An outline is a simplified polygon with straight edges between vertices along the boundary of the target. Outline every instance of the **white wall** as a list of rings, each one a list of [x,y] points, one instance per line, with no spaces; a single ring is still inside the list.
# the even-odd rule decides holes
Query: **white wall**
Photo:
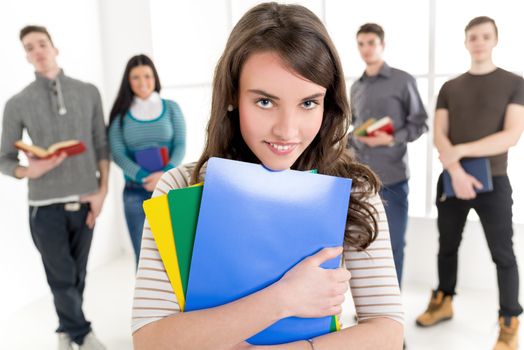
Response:
[[[1,64],[4,70],[0,87],[0,110],[8,98],[19,91],[33,79],[32,67],[25,61],[24,53],[18,39],[18,30],[26,24],[41,24],[48,27],[56,45],[60,50],[59,62],[67,74],[76,78],[94,83],[101,90],[106,117],[118,89],[126,62],[133,55],[140,53],[150,54],[157,62],[162,63],[162,57],[154,57],[152,53],[162,54],[158,48],[153,52],[149,0],[77,0],[73,2],[64,0],[9,0],[1,3],[0,20],[0,41],[2,45]],[[0,235],[0,276],[5,287],[0,290],[0,321],[24,305],[48,292],[40,257],[31,241],[27,218],[26,183],[0,175],[0,221],[2,228]],[[89,266],[90,270],[116,257],[123,252],[132,253],[123,215],[121,192],[123,182],[120,170],[112,165],[110,183],[110,192],[96,229]],[[438,235],[434,218],[409,218],[404,280],[408,284],[415,283],[434,288],[436,284],[436,260]],[[460,254],[459,289],[463,287],[496,290],[495,268],[491,261],[483,235],[478,222],[470,222],[467,226]],[[208,114],[210,99],[206,85],[183,86],[166,90],[165,94],[181,103],[189,124],[188,131],[195,142],[203,142],[203,128]],[[521,271],[524,267],[524,225],[515,225],[515,252],[520,261]],[[199,151],[188,148],[189,160],[194,160]],[[232,10],[248,5],[241,1],[233,1]],[[161,77],[169,78],[169,71],[160,71]],[[192,53],[181,50],[181,56],[190,57]],[[177,46],[177,42],[166,42],[165,45]],[[228,21],[222,18],[216,20],[223,24]],[[238,18],[238,11],[233,11],[232,16]],[[219,38],[226,34],[221,32],[215,35]],[[312,7],[320,13],[322,8]],[[200,102],[194,103],[196,95]],[[351,33],[347,38],[354,38]]]
[[[48,28],[56,47],[60,50],[59,63],[67,75],[95,84],[101,90],[106,118],[117,91],[126,62],[131,55],[141,52],[151,53],[151,37],[148,18],[149,3],[145,0],[124,1],[120,0],[104,1],[82,0],[73,1],[61,0],[10,0],[2,3],[0,14],[0,41],[2,45],[2,60],[3,74],[0,86],[0,107],[2,111],[7,100],[34,79],[33,69],[27,62],[18,37],[19,30],[24,26],[30,24],[44,25]],[[0,275],[3,282],[0,291],[0,321],[7,318],[18,309],[49,292],[39,254],[34,247],[28,227],[27,185],[25,180],[17,180],[0,175],[0,220],[2,227],[0,238]],[[121,172],[113,165],[111,169],[110,189],[103,211],[97,222],[88,269],[92,270],[125,252],[131,253],[131,247],[123,215],[121,192],[123,184]]]

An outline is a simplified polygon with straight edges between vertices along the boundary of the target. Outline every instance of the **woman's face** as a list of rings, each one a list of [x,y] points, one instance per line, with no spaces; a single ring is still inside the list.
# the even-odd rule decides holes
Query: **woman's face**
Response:
[[[288,170],[311,143],[319,131],[323,120],[325,88],[310,81],[290,70],[275,52],[262,52],[253,54],[246,60],[240,74],[239,91],[239,104],[240,128],[243,139],[262,164],[273,170]]]
[[[155,88],[155,77],[153,71],[151,67],[147,65],[140,65],[131,69],[129,76],[129,81],[132,91],[134,95],[141,99],[147,99],[153,92]]]

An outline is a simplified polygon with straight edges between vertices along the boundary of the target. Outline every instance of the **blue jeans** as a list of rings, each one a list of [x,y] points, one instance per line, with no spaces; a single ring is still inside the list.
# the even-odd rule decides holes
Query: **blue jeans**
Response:
[[[123,193],[124,208],[125,216],[132,244],[135,254],[136,263],[138,264],[138,262],[140,251],[143,227],[145,218],[145,214],[142,205],[144,201],[150,199],[152,192],[149,192],[142,187],[142,185],[127,181]]]
[[[408,217],[408,199],[409,189],[408,180],[406,180],[401,182],[389,185],[384,185],[380,192],[380,196],[384,202],[385,209],[389,228],[391,242],[393,254],[399,286],[401,286],[402,276],[403,270],[404,250],[406,244],[405,239]]]

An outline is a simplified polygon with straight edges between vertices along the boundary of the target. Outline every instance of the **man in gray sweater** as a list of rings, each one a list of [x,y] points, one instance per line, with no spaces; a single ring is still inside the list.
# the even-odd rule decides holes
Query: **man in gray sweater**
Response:
[[[36,78],[33,82],[6,103],[4,114],[0,150],[0,172],[20,179],[27,178],[29,189],[29,211],[30,229],[33,240],[42,258],[48,283],[52,292],[59,323],[57,330],[59,336],[58,349],[71,350],[73,342],[79,344],[81,350],[105,348],[94,335],[89,322],[85,319],[82,307],[87,263],[95,222],[101,210],[106,195],[109,163],[107,143],[100,94],[95,86],[65,76],[56,61],[58,53],[46,28],[38,26],[27,26],[20,31],[20,38],[29,62],[34,66]],[[86,152],[69,158],[63,153],[47,159],[38,159],[28,153],[28,166],[21,166],[14,143],[21,138],[25,129],[35,145],[46,148],[54,143],[67,140],[80,140],[86,145]]]

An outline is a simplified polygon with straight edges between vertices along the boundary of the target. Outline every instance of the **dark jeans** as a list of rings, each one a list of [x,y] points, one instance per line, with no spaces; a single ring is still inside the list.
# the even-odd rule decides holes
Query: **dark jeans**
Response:
[[[493,261],[496,265],[499,291],[500,316],[518,316],[523,310],[518,301],[519,291],[519,278],[517,262],[513,250],[512,203],[512,189],[507,176],[493,176],[493,191],[479,194],[472,200],[461,200],[454,197],[440,200],[443,191],[441,174],[437,186],[437,198],[439,241],[438,265],[439,285],[438,289],[447,294],[454,295],[457,282],[458,253],[463,231],[470,209],[474,209],[479,216]]]
[[[393,254],[399,286],[401,285],[403,269],[405,239],[408,217],[408,197],[409,191],[408,180],[390,185],[384,185],[380,192],[380,196],[384,202],[385,209],[388,223]]]
[[[34,243],[41,255],[48,283],[53,295],[55,308],[59,319],[59,325],[56,331],[67,333],[75,343],[81,344],[84,338],[91,330],[90,323],[85,318],[82,308],[87,264],[92,238],[93,231],[86,226],[85,222],[89,208],[88,204],[82,204],[77,208],[66,208],[64,203],[38,207],[29,206],[30,229]]]
[[[138,264],[144,222],[145,218],[145,214],[142,205],[144,201],[151,198],[152,192],[147,191],[139,184],[127,181],[123,193],[124,206],[125,216],[130,236],[135,254],[136,262]]]

